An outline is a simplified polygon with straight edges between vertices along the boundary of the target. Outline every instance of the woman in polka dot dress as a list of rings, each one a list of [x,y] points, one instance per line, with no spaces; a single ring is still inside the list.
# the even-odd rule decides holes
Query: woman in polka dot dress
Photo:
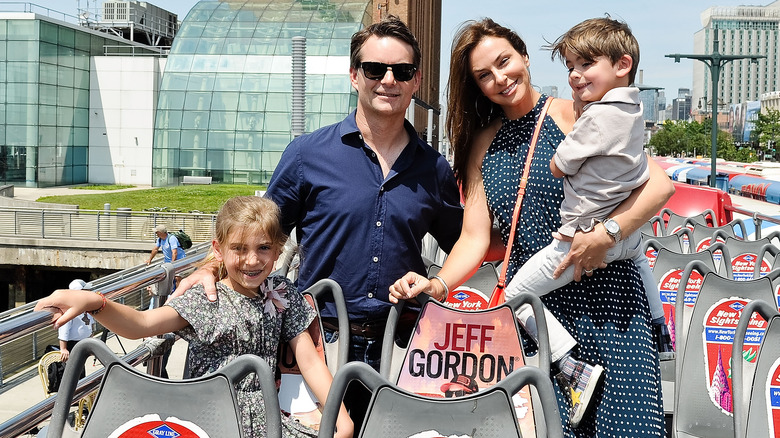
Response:
[[[408,298],[422,291],[438,298],[447,286],[451,288],[463,283],[485,258],[492,260],[503,258],[503,249],[490,251],[491,230],[495,219],[500,230],[503,243],[507,244],[519,184],[529,145],[541,108],[547,98],[531,86],[526,45],[516,33],[488,19],[465,24],[455,39],[450,69],[447,129],[455,154],[455,172],[464,189],[465,211],[462,233],[435,282],[410,272],[390,289],[394,298]],[[605,370],[604,382],[593,396],[590,410],[575,429],[568,422],[572,402],[566,387],[555,385],[566,437],[662,437],[664,426],[658,356],[653,344],[649,322],[649,309],[636,265],[625,260],[603,265],[605,252],[614,242],[601,225],[589,232],[575,235],[571,251],[558,270],[574,264],[576,273],[597,269],[574,282],[542,297],[546,306],[576,340],[576,357],[588,362],[602,365]],[[575,119],[573,102],[554,98],[542,125],[518,222],[507,274],[507,281],[536,252],[548,244],[560,224],[559,208],[563,197],[562,180],[552,177],[549,164],[557,146],[571,129]],[[638,189],[609,216],[619,223],[624,234],[633,232],[657,212],[673,192],[673,187],[663,171],[650,160],[650,181]]]

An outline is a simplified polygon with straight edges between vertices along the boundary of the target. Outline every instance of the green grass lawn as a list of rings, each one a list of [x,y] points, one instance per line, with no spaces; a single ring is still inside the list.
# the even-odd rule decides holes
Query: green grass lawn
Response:
[[[210,185],[188,185],[140,190],[78,195],[50,196],[42,197],[37,200],[43,202],[78,205],[81,209],[92,210],[104,210],[104,203],[110,203],[112,211],[118,208],[130,208],[135,211],[141,211],[152,208],[164,208],[168,210],[178,210],[182,212],[189,212],[195,210],[207,213],[216,212],[228,198],[241,195],[254,195],[255,190],[264,190],[266,186],[214,184]]]

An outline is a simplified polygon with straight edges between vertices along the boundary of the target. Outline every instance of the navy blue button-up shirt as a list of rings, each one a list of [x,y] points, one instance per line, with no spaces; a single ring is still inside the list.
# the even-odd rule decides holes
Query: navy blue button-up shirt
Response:
[[[304,290],[321,279],[331,278],[342,287],[351,321],[383,318],[389,309],[389,285],[411,270],[425,275],[425,267],[421,255],[422,238],[427,233],[432,234],[442,248],[448,253],[459,236],[462,220],[459,192],[451,169],[443,157],[420,139],[409,122],[404,123],[411,139],[385,178],[375,153],[364,142],[356,124],[354,111],[343,121],[297,138],[288,145],[271,179],[266,194],[281,207],[283,227],[288,234],[295,227],[302,257],[298,280],[300,290]],[[335,316],[335,309],[329,303],[322,311],[322,316]]]

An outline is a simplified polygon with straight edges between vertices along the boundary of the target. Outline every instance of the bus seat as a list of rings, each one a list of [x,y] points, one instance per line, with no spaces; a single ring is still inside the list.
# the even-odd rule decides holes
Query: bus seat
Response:
[[[76,386],[79,373],[89,355],[94,355],[105,367],[102,382],[83,431],[82,438],[104,438],[110,436],[124,436],[138,430],[154,435],[149,430],[158,430],[165,436],[175,436],[202,431],[209,436],[244,436],[234,386],[252,372],[256,375],[265,394],[275,394],[276,389],[271,368],[259,357],[252,355],[242,355],[214,373],[188,380],[169,380],[145,374],[131,367],[108,348],[104,343],[92,338],[88,338],[79,342],[71,353],[69,360],[73,366],[67,366],[55,404],[47,437],[58,437],[62,435],[66,418]],[[281,415],[277,397],[264,397],[268,436],[281,438]]]
[[[320,437],[332,437],[339,408],[339,403],[343,398],[349,383],[356,379],[373,393],[362,427],[355,437],[388,438],[422,436],[447,436],[458,435],[494,437],[521,437],[512,400],[512,396],[526,385],[533,385],[540,397],[547,423],[546,428],[539,430],[549,438],[562,438],[563,434],[557,403],[549,375],[535,367],[526,366],[516,369],[499,382],[489,388],[467,395],[451,398],[432,398],[413,393],[396,386],[369,366],[360,362],[351,362],[340,369],[332,384],[319,433]]]
[[[735,438],[760,437],[776,436],[780,431],[780,425],[777,420],[777,412],[780,408],[777,401],[780,390],[780,340],[780,316],[776,305],[760,300],[754,300],[747,304],[742,313],[736,331],[731,360],[734,402],[733,411]],[[749,339],[751,347],[745,352],[746,334],[750,331],[751,338],[755,338],[756,329],[765,324],[765,332],[756,351],[756,339]],[[755,311],[763,320],[752,317]]]

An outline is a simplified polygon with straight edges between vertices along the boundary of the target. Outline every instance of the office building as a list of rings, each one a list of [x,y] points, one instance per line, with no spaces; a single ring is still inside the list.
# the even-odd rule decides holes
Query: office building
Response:
[[[723,67],[719,81],[719,111],[726,111],[729,105],[749,101],[758,100],[762,94],[780,89],[780,0],[765,6],[747,6],[713,7],[706,10],[701,14],[702,29],[694,34],[694,54],[711,54],[716,33],[719,44],[719,53],[731,55],[765,55],[767,59],[761,59],[754,63],[747,59],[729,62]],[[699,102],[701,98],[711,103],[712,89],[712,80],[709,69],[703,62],[693,61],[693,102]]]
[[[126,55],[133,54],[147,58],[147,69],[159,70],[152,55],[160,55],[159,49],[122,38],[114,34],[98,31],[98,22],[70,16],[74,21],[83,20],[82,25],[66,22],[67,15],[43,9],[36,11],[29,9],[30,4],[2,4],[0,10],[0,113],[0,182],[31,187],[45,187],[89,182],[93,151],[107,142],[108,136],[119,133],[122,124],[133,125],[133,105],[127,100],[123,119],[120,97],[145,97],[144,74],[135,66],[124,64],[126,74],[133,76],[123,83],[119,76],[104,76],[101,82],[97,76],[102,66],[115,70],[121,66]],[[145,106],[150,128],[148,146],[150,152],[153,101],[151,93]],[[124,164],[114,156],[115,161],[100,162],[110,168]],[[102,105],[116,109],[107,118]],[[119,92],[124,84],[129,94]],[[146,83],[148,87],[157,87],[151,81]],[[100,62],[101,58],[110,58],[110,62]],[[136,143],[141,134],[135,133]],[[128,153],[128,161],[135,154]],[[105,90],[101,99],[101,86]],[[25,9],[14,10],[19,5]]]
[[[678,91],[678,97],[672,100],[672,113],[669,118],[672,120],[687,120],[691,119],[692,105],[692,97],[688,88],[680,88]]]

